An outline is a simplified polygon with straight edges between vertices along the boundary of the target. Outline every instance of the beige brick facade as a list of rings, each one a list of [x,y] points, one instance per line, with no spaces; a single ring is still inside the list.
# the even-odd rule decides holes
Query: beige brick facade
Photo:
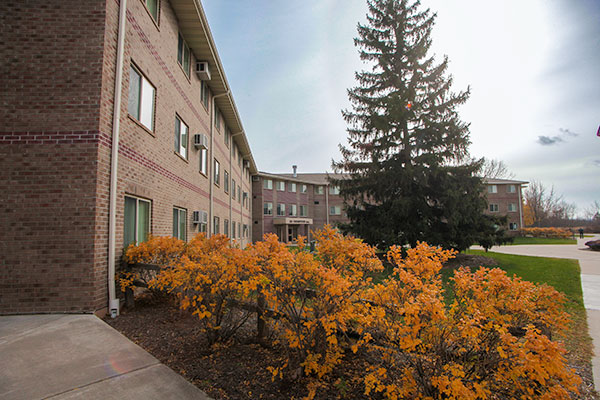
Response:
[[[120,2],[113,0],[59,1],[9,1],[0,3],[0,12],[8,25],[3,30],[3,42],[7,43],[5,87],[0,115],[0,157],[2,201],[0,207],[2,267],[0,274],[0,313],[77,312],[102,312],[107,306],[108,233],[113,111]],[[219,232],[224,233],[225,219],[236,242],[244,247],[251,239],[251,175],[256,172],[256,167],[202,10],[197,0],[160,0],[157,21],[151,14],[142,0],[128,0],[125,25],[125,43],[122,73],[116,219],[116,260],[122,255],[125,195],[150,201],[150,233],[157,235],[173,234],[173,207],[187,210],[186,235],[189,240],[201,227],[192,221],[192,211],[205,211],[209,215],[207,230],[212,233],[214,217],[219,219]],[[132,66],[155,88],[153,129],[148,129],[127,111]],[[189,127],[187,157],[182,157],[174,148],[176,116]],[[209,87],[207,107],[201,99],[201,80],[193,71],[196,60],[207,61],[213,78],[205,83]],[[200,151],[193,146],[193,136],[200,133],[209,137],[207,174],[200,173]],[[186,74],[178,61],[178,42],[180,33],[191,49],[190,73]],[[213,184],[214,159],[220,163],[220,184]],[[235,198],[231,184],[225,193],[224,172],[235,182]],[[220,109],[219,123],[215,125],[213,103]]]

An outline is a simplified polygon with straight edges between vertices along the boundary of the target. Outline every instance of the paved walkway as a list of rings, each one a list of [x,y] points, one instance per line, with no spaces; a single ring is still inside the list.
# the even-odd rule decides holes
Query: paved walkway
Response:
[[[0,317],[0,399],[126,399],[209,399],[204,393],[94,315],[29,315]]]
[[[600,252],[590,250],[584,243],[588,241],[600,239],[600,235],[595,235],[594,238],[577,239],[577,245],[521,245],[494,247],[490,251],[509,254],[559,258],[578,259],[581,270],[581,278],[584,302],[587,312],[589,332],[593,340],[596,355],[592,359],[594,380],[596,389],[600,391]]]

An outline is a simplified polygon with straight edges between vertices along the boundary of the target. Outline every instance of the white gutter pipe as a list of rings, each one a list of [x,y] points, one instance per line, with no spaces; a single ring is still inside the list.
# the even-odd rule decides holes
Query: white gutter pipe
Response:
[[[120,124],[121,94],[123,70],[123,61],[127,4],[127,0],[120,0],[119,9],[119,21],[117,51],[114,100],[113,105],[112,143],[111,162],[110,190],[109,209],[109,226],[108,249],[108,270],[107,274],[108,282],[108,309],[112,318],[114,318],[119,315],[119,300],[116,296],[115,279],[115,260],[116,210],[118,165],[119,134]]]
[[[220,97],[229,95],[231,90],[227,90],[227,91],[218,95],[212,95],[212,109],[210,115],[210,135],[211,139],[210,152],[210,159],[208,162],[210,166],[209,171],[209,186],[210,184],[209,193],[209,228],[207,233],[207,237],[211,237],[214,229],[214,220],[213,216],[214,212],[214,206],[213,202],[214,194],[214,153],[213,149],[214,145],[214,127],[215,121],[216,99]],[[212,160],[212,164],[210,163]]]

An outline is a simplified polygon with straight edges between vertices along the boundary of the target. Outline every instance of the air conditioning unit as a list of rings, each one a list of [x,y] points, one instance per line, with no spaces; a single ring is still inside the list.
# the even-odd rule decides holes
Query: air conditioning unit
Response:
[[[202,134],[195,134],[194,137],[194,145],[196,149],[201,148],[208,149],[208,138],[206,135]]]
[[[196,69],[195,71],[198,76],[200,80],[211,80],[211,74],[210,76],[209,66],[208,62],[204,61],[200,61],[196,62]]]
[[[252,181],[257,182],[261,179],[260,178],[258,175],[254,175],[253,177],[252,175]]]
[[[203,211],[193,211],[193,223],[196,224],[207,223],[208,219],[208,216],[207,212]]]
[[[250,164],[248,160],[244,160],[243,164],[244,168],[249,168],[250,166]]]

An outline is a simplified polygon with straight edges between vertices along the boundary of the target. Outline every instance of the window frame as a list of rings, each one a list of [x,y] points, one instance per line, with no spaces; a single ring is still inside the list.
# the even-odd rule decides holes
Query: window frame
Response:
[[[301,184],[301,188],[300,193],[307,193],[308,189],[308,186],[305,184]]]
[[[201,81],[200,96],[200,101],[202,105],[203,105],[207,112],[209,111],[209,90],[210,90],[206,81]]]
[[[508,185],[507,186],[507,193],[516,193],[516,185],[512,184]]]
[[[148,7],[148,2],[153,0],[141,0],[144,5],[148,13],[151,17],[153,21],[157,26],[159,25],[160,9],[160,0],[155,0],[156,2],[156,16],[153,14],[149,6]]]
[[[516,212],[518,211],[516,203],[508,203],[507,210],[509,212]]]
[[[286,207],[285,203],[277,203],[276,214],[276,216],[281,217],[285,217],[286,215]]]
[[[314,188],[315,193],[313,194],[319,195],[323,195],[324,193],[324,186],[322,185],[316,185]]]
[[[148,230],[146,236],[152,232],[151,226],[152,206],[152,201],[147,199],[142,198],[134,195],[125,194],[123,199],[124,203],[123,216],[123,241],[124,249],[134,242],[125,243],[126,237],[125,232],[125,228],[127,224],[126,219],[126,198],[132,199],[136,201],[135,205],[134,228],[133,237],[134,235],[135,243],[136,245],[145,241],[139,241],[139,207],[139,203],[143,202],[148,204],[148,218],[147,222]]]
[[[128,107],[127,111],[129,116],[135,121],[141,125],[147,130],[154,134],[156,113],[156,104],[157,92],[156,88],[148,78],[144,75],[139,67],[132,62],[130,64],[129,88],[128,95]],[[141,120],[145,119],[142,114],[144,102],[144,82],[146,82],[153,90],[150,128]],[[132,81],[131,77],[133,71],[140,77],[140,81],[137,98],[137,116],[132,114],[130,109],[131,93],[132,89],[131,87]]]
[[[269,190],[273,190],[273,180],[271,179],[263,179],[263,189]]]
[[[228,194],[229,194],[229,172],[226,170],[224,170],[224,192]]]
[[[178,32],[177,57],[177,62],[183,71],[185,75],[189,80],[190,77],[190,73],[192,61],[191,49],[185,40],[180,32]],[[186,52],[188,57],[187,62],[187,69],[185,64],[186,62],[185,58]]]
[[[263,215],[267,215],[272,216],[273,214],[273,202],[263,202]],[[269,212],[266,212],[267,211]]]
[[[173,237],[187,242],[187,209],[177,206],[173,206]],[[181,217],[182,213],[184,217],[184,224],[185,228],[183,232],[183,239],[181,236],[181,231],[180,233],[181,225]],[[177,224],[175,219],[175,215],[177,215]]]
[[[232,197],[235,201],[236,195],[236,185],[235,178],[234,180],[232,176],[231,193]]]
[[[488,211],[489,210],[491,212],[499,212],[499,204],[495,203],[489,203]]]
[[[216,186],[220,186],[220,162],[215,158],[214,157],[213,168],[213,181]]]
[[[509,225],[509,230],[511,231],[515,231],[519,229],[518,227],[518,223],[514,222],[510,222]]]
[[[175,136],[176,140],[175,145],[179,144],[179,148],[176,148],[175,151],[179,156],[186,160],[188,159],[189,151],[189,127],[181,117],[176,112],[175,116],[176,116],[175,124],[176,122]],[[182,135],[181,130],[182,124],[186,128],[185,141],[182,140]],[[185,151],[185,155],[181,153],[182,147]],[[185,146],[181,145],[185,142]]]
[[[285,191],[285,186],[286,188],[285,181],[275,181],[276,184],[275,185],[276,191]]]
[[[497,185],[488,185],[488,194],[497,194],[498,190],[497,192]]]
[[[333,205],[335,206],[330,206],[330,215],[334,216],[341,215],[341,206],[337,206]]]
[[[329,194],[332,195],[339,195],[339,187],[335,186],[329,186]]]
[[[216,235],[220,234],[220,217],[216,216],[213,216],[213,235]]]
[[[294,216],[292,217],[298,216],[297,204],[290,204],[289,210],[288,212],[288,216]]]
[[[308,205],[300,205],[299,208],[299,216],[304,217],[308,217]],[[302,212],[303,210],[305,211],[304,213]]]
[[[288,192],[295,193],[297,192],[297,184],[293,182],[288,182]]]
[[[223,230],[223,234],[229,237],[230,237],[229,230],[229,219],[224,219]]]
[[[201,148],[199,152],[199,172],[205,176],[206,177],[208,177],[208,157],[209,157],[208,153],[208,149],[204,148]]]

